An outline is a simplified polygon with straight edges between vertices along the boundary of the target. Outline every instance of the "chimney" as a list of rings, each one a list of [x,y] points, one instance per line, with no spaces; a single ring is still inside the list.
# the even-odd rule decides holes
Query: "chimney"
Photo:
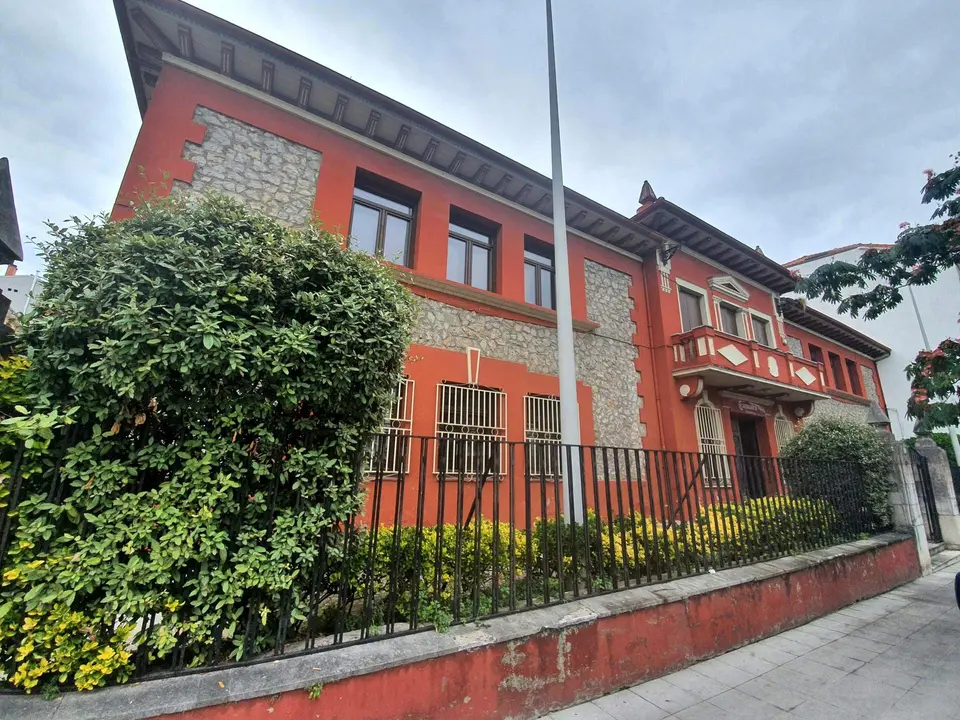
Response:
[[[4,276],[14,276],[17,272],[17,268],[16,264],[12,263],[8,265]]]
[[[643,183],[639,197],[639,206],[637,212],[639,214],[656,200],[658,199],[649,181],[645,180]]]

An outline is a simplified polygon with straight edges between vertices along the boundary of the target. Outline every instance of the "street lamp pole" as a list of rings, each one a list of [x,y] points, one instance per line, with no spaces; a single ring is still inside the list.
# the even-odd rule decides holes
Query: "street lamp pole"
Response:
[[[558,105],[552,7],[551,0],[546,0],[552,170],[553,217],[558,351],[558,371],[560,390],[561,436],[564,469],[563,480],[565,516],[569,522],[571,517],[583,522],[583,500],[579,460],[580,424],[576,382],[576,370],[568,253]]]

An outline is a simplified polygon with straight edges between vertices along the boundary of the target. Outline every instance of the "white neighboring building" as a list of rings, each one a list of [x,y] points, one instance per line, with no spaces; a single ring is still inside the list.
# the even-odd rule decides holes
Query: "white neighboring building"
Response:
[[[7,274],[0,277],[0,292],[10,300],[9,314],[22,315],[30,309],[33,301],[41,292],[43,285],[43,280],[36,275],[25,275]],[[16,273],[16,265],[11,265],[12,271]],[[8,268],[8,273],[12,272]]]
[[[914,421],[906,416],[907,403],[911,390],[904,368],[913,361],[925,345],[920,322],[925,330],[931,347],[935,347],[945,338],[958,336],[958,314],[960,310],[960,271],[944,271],[932,285],[906,289],[902,303],[873,321],[839,314],[836,306],[821,300],[807,300],[809,306],[835,318],[886,345],[891,349],[890,356],[877,364],[880,375],[892,429],[898,439],[913,437]],[[837,261],[855,264],[866,249],[887,249],[893,245],[855,244],[801,257],[784,265],[806,277],[822,265]]]

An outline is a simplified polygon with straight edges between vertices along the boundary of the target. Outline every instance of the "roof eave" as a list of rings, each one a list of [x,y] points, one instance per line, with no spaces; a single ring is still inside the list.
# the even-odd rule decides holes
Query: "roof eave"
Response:
[[[142,119],[145,115],[147,108],[147,97],[136,53],[132,30],[129,21],[129,17],[125,0],[114,0],[114,6],[120,30],[122,42],[138,105]]]
[[[403,118],[453,145],[501,167],[521,178],[548,188],[553,184],[550,178],[427,116],[340,73],[241,27],[180,0],[151,0],[149,4],[234,38],[239,42],[300,69]],[[619,226],[627,234],[636,238],[633,246],[621,245],[618,238],[610,239],[597,236],[600,241],[622,249],[638,258],[665,242],[666,238],[655,231],[569,188],[565,188],[566,199],[579,205],[608,222],[610,226]],[[128,12],[131,0],[113,0],[141,115],[145,114],[148,101]],[[553,214],[538,213],[549,222]]]
[[[792,298],[782,298],[781,307],[785,320],[803,329],[823,335],[829,339],[852,349],[877,361],[890,356],[891,352],[890,348],[832,317],[814,309],[803,305],[799,300]],[[811,327],[811,323],[803,321],[807,319],[813,319],[833,330],[832,334],[825,334],[822,328]],[[859,343],[863,348],[853,347]]]

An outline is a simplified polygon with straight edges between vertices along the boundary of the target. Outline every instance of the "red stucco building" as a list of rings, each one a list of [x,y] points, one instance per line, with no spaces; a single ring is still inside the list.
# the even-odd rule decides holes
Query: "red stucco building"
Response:
[[[378,254],[394,264],[401,280],[424,301],[390,426],[398,432],[427,436],[463,433],[514,441],[558,438],[550,179],[397,102],[248,31],[175,0],[115,0],[143,122],[112,215],[126,217],[141,194],[218,190],[296,226],[315,218],[348,238],[353,248]],[[796,284],[788,269],[655,193],[644,183],[637,212],[623,215],[571,190],[566,195],[583,444],[772,456],[803,418],[828,414],[877,421],[885,404],[875,363],[888,349],[861,334],[786,297]]]

